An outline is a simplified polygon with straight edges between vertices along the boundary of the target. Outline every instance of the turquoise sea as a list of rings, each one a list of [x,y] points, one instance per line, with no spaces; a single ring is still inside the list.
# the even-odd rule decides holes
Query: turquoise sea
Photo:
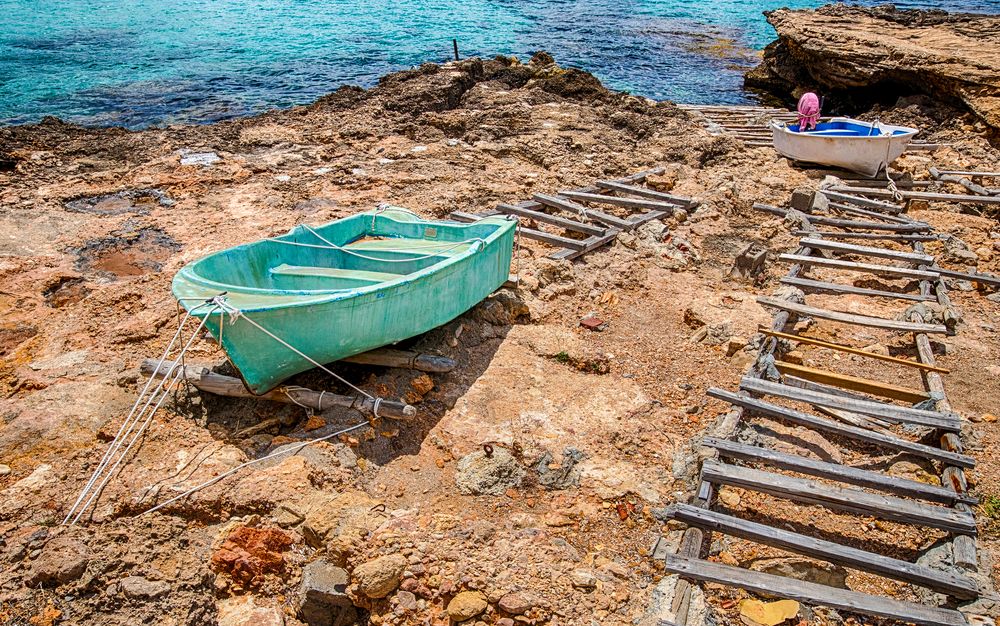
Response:
[[[27,123],[51,114],[77,123],[137,127],[184,122],[206,122],[309,102],[343,84],[372,85],[383,74],[429,61],[440,62],[451,58],[453,37],[458,40],[462,56],[513,54],[525,59],[540,48],[551,52],[560,64],[590,70],[609,86],[653,98],[700,103],[736,103],[749,101],[741,89],[741,73],[775,34],[760,12],[782,6],[818,6],[814,0],[391,0],[0,0],[0,124]],[[897,6],[1000,13],[1000,0],[918,0]]]

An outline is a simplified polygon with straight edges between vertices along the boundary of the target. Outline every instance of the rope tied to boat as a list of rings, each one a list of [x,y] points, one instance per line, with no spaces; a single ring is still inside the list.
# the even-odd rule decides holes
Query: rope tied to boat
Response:
[[[366,255],[342,246],[332,243],[308,225],[301,224],[304,229],[322,241],[325,245],[310,244],[273,237],[265,240],[288,245],[337,250],[349,255],[372,261],[391,263],[405,263],[432,258],[466,245],[472,244],[471,251],[477,251],[485,247],[486,243],[485,239],[478,237],[456,242],[451,246],[435,250],[431,253],[425,255],[403,259],[392,259]]]

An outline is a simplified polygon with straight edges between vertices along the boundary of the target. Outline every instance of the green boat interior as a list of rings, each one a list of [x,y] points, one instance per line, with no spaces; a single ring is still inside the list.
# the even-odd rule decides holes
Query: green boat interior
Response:
[[[239,292],[274,292],[293,293],[353,290],[390,282],[449,260],[468,252],[502,227],[499,223],[458,224],[418,221],[410,214],[390,210],[383,212],[362,214],[319,227],[298,226],[286,235],[241,246],[214,254],[196,263],[195,271],[200,283]]]

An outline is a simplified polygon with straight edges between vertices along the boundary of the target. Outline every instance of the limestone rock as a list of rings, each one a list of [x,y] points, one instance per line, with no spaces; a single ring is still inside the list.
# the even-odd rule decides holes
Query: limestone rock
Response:
[[[363,564],[355,569],[353,573],[358,583],[361,593],[370,598],[383,598],[397,588],[407,565],[407,559],[399,553],[376,558]]]
[[[897,10],[890,6],[863,8],[836,4],[813,10],[796,11],[785,9],[766,12],[767,18],[778,34],[778,40],[766,48],[762,64],[746,75],[746,85],[786,95],[800,96],[798,89],[821,89],[829,101],[842,97],[865,97],[865,91],[886,90],[885,85],[896,84],[902,95],[922,93],[941,101],[959,100],[991,127],[1000,129],[1000,17]]]
[[[596,576],[590,570],[578,569],[571,572],[571,581],[573,586],[579,589],[589,590],[595,588],[597,583]]]
[[[455,478],[459,490],[464,494],[481,495],[485,494],[496,495],[503,494],[506,490],[520,486],[526,475],[526,469],[505,447],[494,446],[490,455],[483,450],[478,450],[462,457],[457,464]]]
[[[285,622],[284,615],[280,607],[272,606],[258,606],[252,596],[237,596],[220,601],[217,605],[218,609],[218,615],[217,622],[218,626],[284,626]]]
[[[68,583],[81,577],[86,570],[89,558],[89,552],[85,545],[75,539],[65,536],[60,536],[49,541],[43,548],[37,559],[32,563],[25,580],[26,585],[30,587],[59,585]]]
[[[460,622],[470,619],[479,615],[487,608],[488,604],[485,597],[481,592],[475,591],[465,591],[456,595],[448,604],[446,610],[450,618],[456,622]]]
[[[346,593],[349,577],[347,571],[330,563],[323,558],[305,566],[303,570],[298,613],[304,621],[312,626],[331,626],[335,609],[353,605]]]
[[[126,597],[141,600],[148,600],[157,598],[166,594],[170,591],[170,585],[164,581],[154,581],[138,576],[130,576],[123,579],[119,582],[119,589]]]
[[[534,597],[524,592],[512,592],[501,597],[498,603],[499,608],[505,612],[514,615],[522,615],[535,606],[537,602]]]

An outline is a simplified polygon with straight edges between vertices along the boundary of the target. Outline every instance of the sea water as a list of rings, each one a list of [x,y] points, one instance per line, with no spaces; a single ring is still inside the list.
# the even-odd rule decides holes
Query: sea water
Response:
[[[812,7],[822,2],[811,0],[373,0],[0,0],[0,124],[27,123],[51,115],[78,123],[136,128],[174,123],[202,123],[310,102],[344,84],[372,86],[382,74],[428,62],[443,62],[452,57],[452,39],[457,39],[462,56],[516,55],[525,60],[538,49],[551,52],[560,64],[589,70],[610,87],[653,98],[693,103],[743,103],[751,97],[741,90],[743,71],[757,63],[760,49],[775,36],[761,12],[783,6]],[[1000,0],[918,0],[897,6],[998,13]]]

